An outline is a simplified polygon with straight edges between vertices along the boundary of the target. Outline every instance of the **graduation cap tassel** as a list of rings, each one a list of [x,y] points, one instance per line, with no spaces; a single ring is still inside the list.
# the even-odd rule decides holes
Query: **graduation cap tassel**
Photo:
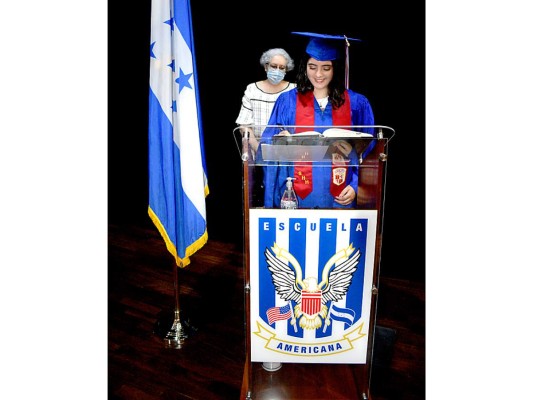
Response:
[[[349,89],[349,48],[350,44],[348,39],[345,34],[344,36],[346,45],[345,46],[345,85],[346,89]]]

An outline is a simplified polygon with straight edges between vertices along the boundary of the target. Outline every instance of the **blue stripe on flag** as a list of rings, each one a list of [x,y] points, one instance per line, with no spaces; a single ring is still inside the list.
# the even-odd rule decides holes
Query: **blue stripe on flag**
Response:
[[[271,274],[268,269],[264,252],[266,248],[271,248],[276,241],[276,218],[259,218],[259,249],[261,249],[261,255],[259,258],[259,276],[260,286],[259,290],[261,294],[259,309],[262,316],[275,302],[275,288],[273,283]]]
[[[174,256],[178,266],[184,267],[190,263],[189,257],[202,247],[207,240],[205,197],[208,193],[200,111],[189,0],[152,0],[152,8],[150,58],[149,133],[149,204],[148,213],[165,241],[168,250]]]

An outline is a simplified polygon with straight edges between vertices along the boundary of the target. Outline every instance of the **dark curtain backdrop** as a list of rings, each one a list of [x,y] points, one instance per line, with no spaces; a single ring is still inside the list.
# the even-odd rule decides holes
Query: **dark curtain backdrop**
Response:
[[[364,40],[350,47],[350,88],[368,97],[374,110],[376,124],[390,126],[397,132],[389,146],[381,274],[404,279],[425,280],[425,3],[420,0],[408,2],[362,1],[329,1],[316,4],[304,0],[272,3],[253,3],[249,1],[213,2],[191,0],[196,57],[210,194],[207,198],[208,235],[212,239],[242,243],[241,161],[232,134],[240,107],[242,95],[247,84],[266,77],[258,62],[262,52],[271,47],[284,47],[297,62],[307,42],[302,37],[290,34],[292,30],[344,35]],[[140,0],[127,5],[109,3],[109,24],[122,25],[123,30],[109,29],[108,76],[109,81],[108,180],[108,204],[109,222],[116,224],[152,224],[147,214],[148,202],[147,145],[150,29],[150,0]],[[286,76],[291,80],[295,78],[294,70]]]

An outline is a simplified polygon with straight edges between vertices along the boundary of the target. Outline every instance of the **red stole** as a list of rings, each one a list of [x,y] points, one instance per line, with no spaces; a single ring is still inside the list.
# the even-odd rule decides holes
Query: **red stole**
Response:
[[[315,110],[314,107],[314,95],[312,90],[304,94],[297,92],[296,113],[295,124],[310,126],[314,125]],[[341,154],[335,152],[332,157],[332,174],[330,182],[330,191],[333,196],[338,196],[342,191],[346,185],[347,171],[347,162]],[[312,191],[312,165],[309,163],[295,163],[295,178],[293,186],[299,197],[303,199],[309,195]],[[332,113],[333,125],[352,125],[351,119],[350,100],[347,91],[345,91],[345,101],[343,105],[337,109],[332,108]],[[308,130],[310,128],[296,128],[295,134]]]

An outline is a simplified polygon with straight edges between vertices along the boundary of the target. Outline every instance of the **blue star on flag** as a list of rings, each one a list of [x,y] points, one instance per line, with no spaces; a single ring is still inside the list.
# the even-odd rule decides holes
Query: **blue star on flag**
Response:
[[[174,71],[175,73],[175,60],[173,59],[171,63],[167,65],[170,67],[171,67],[173,73]]]
[[[172,17],[168,20],[163,22],[169,25],[171,29],[171,31],[174,31],[174,20]]]
[[[176,81],[179,87],[179,93],[181,93],[182,89],[185,87],[192,89],[192,87],[189,82],[190,78],[191,78],[192,74],[185,74],[181,68],[180,69],[180,74]]]

